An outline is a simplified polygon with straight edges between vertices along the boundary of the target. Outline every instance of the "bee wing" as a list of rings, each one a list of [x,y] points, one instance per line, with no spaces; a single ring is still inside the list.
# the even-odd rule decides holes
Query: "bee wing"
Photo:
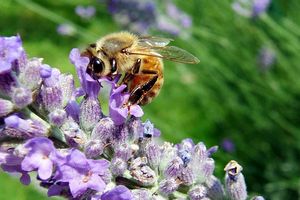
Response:
[[[144,47],[162,47],[166,46],[172,41],[174,40],[169,38],[163,38],[150,36],[146,36],[144,37],[140,37],[138,42],[139,46]]]
[[[156,46],[154,47],[148,47],[139,49],[132,52],[127,52],[130,54],[137,55],[141,55],[157,57],[165,59],[172,61],[181,63],[196,64],[200,62],[199,59],[194,56],[190,53],[185,50],[182,49],[174,46],[166,46],[158,47],[160,46]]]

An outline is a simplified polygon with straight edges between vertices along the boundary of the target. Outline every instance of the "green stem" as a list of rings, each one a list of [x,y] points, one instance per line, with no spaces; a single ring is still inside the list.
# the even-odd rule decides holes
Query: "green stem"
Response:
[[[59,15],[52,11],[41,6],[40,5],[29,0],[16,0],[16,2],[17,2],[25,7],[48,19],[57,24],[66,23],[70,25],[75,28],[78,34],[83,38],[89,41],[91,40],[95,40],[99,37],[97,35],[89,32],[85,31],[85,29],[72,22],[72,21]]]

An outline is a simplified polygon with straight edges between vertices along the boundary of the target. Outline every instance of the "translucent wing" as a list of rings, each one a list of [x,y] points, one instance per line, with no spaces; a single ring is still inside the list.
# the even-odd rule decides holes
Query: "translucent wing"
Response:
[[[196,64],[199,63],[199,59],[194,56],[190,53],[185,50],[182,49],[174,46],[156,46],[152,47],[148,47],[137,49],[132,52],[127,52],[130,54],[137,55],[141,55],[157,57],[165,59],[176,62],[192,64]]]
[[[149,36],[145,36],[147,37],[140,37],[139,39],[139,43],[138,41],[139,46],[144,47],[162,47],[166,46],[172,41],[174,40],[168,38],[164,38]]]

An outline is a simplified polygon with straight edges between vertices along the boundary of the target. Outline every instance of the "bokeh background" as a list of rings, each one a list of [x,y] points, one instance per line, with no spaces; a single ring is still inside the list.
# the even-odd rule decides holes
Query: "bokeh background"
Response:
[[[58,1],[36,0],[2,0],[0,4],[0,35],[5,36],[20,34],[29,57],[43,57],[44,62],[65,72],[76,74],[68,59],[69,51],[75,47],[83,48],[105,34],[122,30],[129,30],[133,32],[171,38],[175,40],[172,44],[187,50],[197,56],[202,61],[197,65],[186,65],[165,61],[165,84],[158,98],[152,103],[144,107],[144,119],[149,119],[161,130],[163,138],[175,143],[187,137],[192,138],[195,142],[202,141],[208,146],[219,145],[219,150],[214,156],[216,163],[216,173],[219,178],[224,177],[223,167],[231,159],[236,160],[243,166],[249,193],[263,195],[269,200],[300,199],[300,49],[300,0],[185,0],[164,1],[154,0],[62,0]],[[47,199],[46,195],[32,186],[22,186],[16,178],[0,172],[0,199],[19,199]]]

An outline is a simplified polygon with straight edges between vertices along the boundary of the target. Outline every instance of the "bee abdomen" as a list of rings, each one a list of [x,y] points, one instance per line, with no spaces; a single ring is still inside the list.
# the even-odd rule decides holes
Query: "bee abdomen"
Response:
[[[152,75],[156,75],[158,76],[157,80],[153,86],[144,96],[140,103],[140,105],[145,105],[151,102],[159,93],[164,81],[163,76],[163,64],[161,59],[152,57],[147,57],[143,59],[142,69],[142,73]]]
[[[147,92],[143,98],[140,103],[140,105],[144,105],[149,104],[157,95],[158,97],[158,95],[163,84],[163,78],[158,78],[157,81],[151,90]]]

